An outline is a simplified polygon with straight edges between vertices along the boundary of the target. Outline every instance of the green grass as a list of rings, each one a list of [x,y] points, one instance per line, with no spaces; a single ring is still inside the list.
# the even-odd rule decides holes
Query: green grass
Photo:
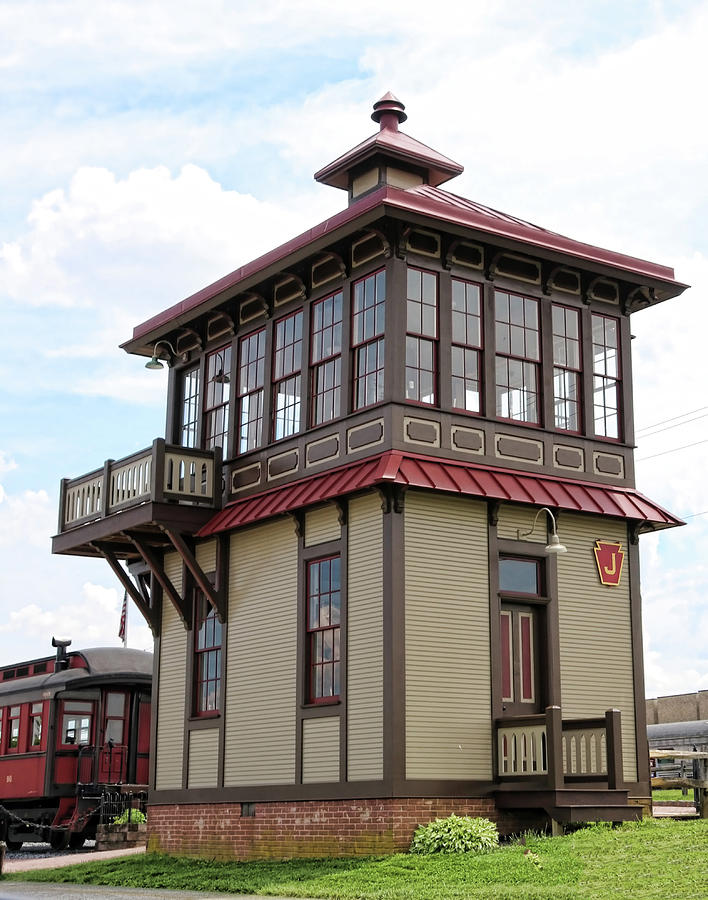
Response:
[[[665,898],[705,898],[708,863],[708,820],[679,821],[647,819],[615,828],[598,824],[558,838],[527,836],[526,845],[510,844],[484,855],[449,855],[423,856],[400,854],[396,856],[275,862],[230,863],[172,858],[157,853],[8,876],[10,880],[55,882],[212,891],[347,900],[454,900],[458,898]],[[530,850],[537,859],[524,855]]]
[[[693,803],[694,801],[694,791],[689,789],[685,795],[681,788],[676,789],[668,789],[656,790],[652,792],[652,798],[653,802],[687,801]]]

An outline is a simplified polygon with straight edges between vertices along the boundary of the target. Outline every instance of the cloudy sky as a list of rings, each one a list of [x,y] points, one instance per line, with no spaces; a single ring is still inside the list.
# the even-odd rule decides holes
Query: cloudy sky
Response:
[[[708,2],[644,0],[490,0],[333,3],[329,0],[202,0],[200,4],[161,0],[0,0],[0,309],[2,313],[0,464],[0,666],[50,652],[51,634],[71,636],[75,647],[117,643],[120,591],[106,563],[50,555],[50,536],[56,531],[58,482],[146,446],[164,431],[164,379],[118,349],[135,324],[343,207],[345,194],[313,183],[312,172],[376,129],[369,119],[371,104],[389,89],[402,99],[410,116],[405,130],[466,166],[450,190],[576,238],[673,266],[678,279],[694,285],[683,297],[633,317],[639,489],[687,520],[687,527],[642,539],[645,654],[648,696],[708,688],[708,411],[705,340],[708,316],[708,127],[703,96],[708,79]],[[129,644],[149,648],[149,634],[135,609],[130,612]]]

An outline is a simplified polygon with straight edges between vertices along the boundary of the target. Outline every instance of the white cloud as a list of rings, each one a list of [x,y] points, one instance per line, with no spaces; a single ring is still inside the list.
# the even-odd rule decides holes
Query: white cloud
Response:
[[[17,468],[17,463],[5,452],[0,450],[0,475],[7,473]]]

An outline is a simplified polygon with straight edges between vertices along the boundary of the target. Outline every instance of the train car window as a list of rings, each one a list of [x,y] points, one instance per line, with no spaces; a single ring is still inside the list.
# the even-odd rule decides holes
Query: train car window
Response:
[[[106,711],[104,733],[104,740],[106,743],[110,740],[116,745],[121,745],[123,742],[125,707],[125,694],[116,692],[108,692],[106,696]]]
[[[20,722],[21,706],[15,706],[9,708],[8,727],[8,752],[18,752],[19,746]]]
[[[91,727],[93,704],[89,702],[65,701],[62,725],[61,741],[63,745],[77,745],[90,743],[91,737]]]
[[[39,702],[31,705],[30,726],[30,746],[37,747],[41,745],[42,735],[42,723],[43,703]]]
[[[3,736],[4,712],[5,712],[4,708],[0,707],[0,754],[4,753],[3,740]]]

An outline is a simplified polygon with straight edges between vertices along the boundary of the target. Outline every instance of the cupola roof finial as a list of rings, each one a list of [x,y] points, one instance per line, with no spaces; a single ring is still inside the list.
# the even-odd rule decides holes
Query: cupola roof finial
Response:
[[[371,119],[380,124],[380,130],[389,129],[394,131],[398,131],[398,125],[406,121],[408,117],[405,111],[405,105],[390,91],[374,104]]]

